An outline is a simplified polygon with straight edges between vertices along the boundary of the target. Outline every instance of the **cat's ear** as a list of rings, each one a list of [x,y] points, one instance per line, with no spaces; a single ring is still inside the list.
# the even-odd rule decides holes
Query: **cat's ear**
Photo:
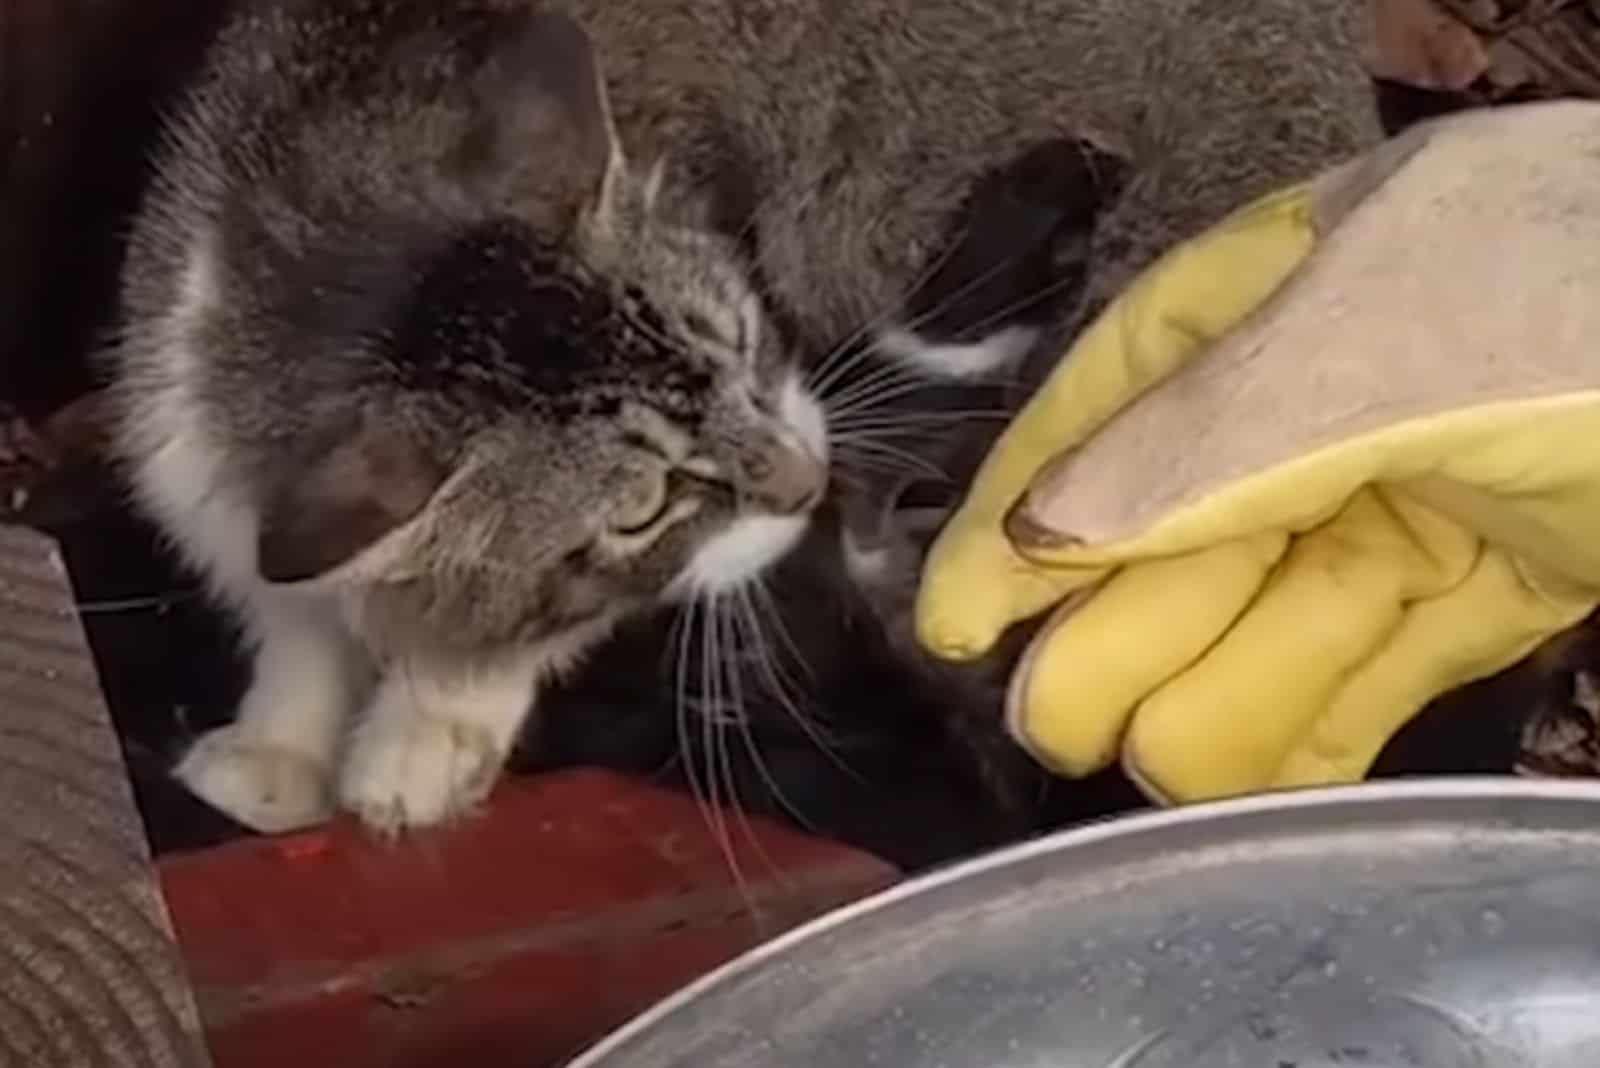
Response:
[[[519,172],[538,201],[529,208],[569,220],[582,213],[605,219],[612,212],[626,168],[598,58],[588,34],[571,16],[555,11],[538,11],[517,16],[501,38],[492,44],[474,83],[481,110],[491,123],[478,142],[502,162]]]
[[[448,474],[401,431],[371,422],[317,456],[263,502],[257,538],[258,571],[270,583],[310,582],[363,563],[382,569],[381,551],[391,537],[420,515]]]

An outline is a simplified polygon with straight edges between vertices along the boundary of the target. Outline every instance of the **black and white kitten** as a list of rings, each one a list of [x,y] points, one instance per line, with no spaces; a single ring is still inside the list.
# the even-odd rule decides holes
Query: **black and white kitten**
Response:
[[[255,678],[234,723],[203,736],[177,767],[190,789],[245,824],[272,832],[318,822],[341,804],[384,831],[435,824],[477,803],[493,784],[536,691],[632,615],[741,589],[801,541],[826,493],[833,452],[868,440],[847,409],[884,398],[871,367],[909,368],[913,382],[1003,379],[1031,349],[1042,327],[984,295],[989,268],[961,269],[985,234],[951,241],[950,221],[994,167],[1086,143],[1130,174],[1094,228],[1089,307],[1166,244],[1253,195],[1351,152],[1377,134],[1354,42],[1360,11],[1280,0],[1234,4],[1046,0],[1021,6],[946,0],[584,0],[241,0],[177,114],[130,244],[113,374],[121,413],[117,448],[140,503],[242,619],[255,649]],[[883,503],[871,485],[837,507],[849,530]],[[947,318],[970,295],[984,311],[959,323]],[[878,568],[869,545],[852,566],[869,581]]]

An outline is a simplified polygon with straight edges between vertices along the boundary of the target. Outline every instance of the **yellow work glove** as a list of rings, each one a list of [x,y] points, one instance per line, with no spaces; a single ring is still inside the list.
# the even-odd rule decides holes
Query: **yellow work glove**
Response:
[[[1459,115],[1417,127],[1346,166],[1253,204],[1157,261],[1092,324],[996,446],[927,560],[917,608],[919,641],[934,654],[957,661],[982,655],[1011,623],[1053,610],[1013,677],[1007,714],[1013,735],[1043,763],[1068,776],[1086,775],[1118,759],[1152,799],[1177,802],[1362,778],[1387,740],[1436,695],[1509,666],[1600,604],[1600,103],[1558,102]]]

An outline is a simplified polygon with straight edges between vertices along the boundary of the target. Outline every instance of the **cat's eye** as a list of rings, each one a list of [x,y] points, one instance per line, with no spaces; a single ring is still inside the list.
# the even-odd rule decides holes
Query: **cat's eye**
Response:
[[[745,340],[744,324],[740,321],[727,319],[715,321],[711,316],[692,310],[685,313],[682,320],[685,331],[700,341],[719,346],[742,351]]]
[[[670,509],[671,501],[667,479],[654,480],[646,495],[622,505],[612,513],[609,524],[614,534],[626,537],[636,537],[646,533],[665,519]]]

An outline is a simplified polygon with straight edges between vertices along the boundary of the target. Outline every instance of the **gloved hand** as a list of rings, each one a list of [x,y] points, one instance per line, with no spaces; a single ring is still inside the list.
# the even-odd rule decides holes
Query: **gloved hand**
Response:
[[[1048,767],[1082,776],[1118,759],[1154,800],[1184,802],[1294,785],[1359,780],[1388,739],[1434,696],[1509,666],[1600,604],[1600,103],[1558,102],[1458,115],[1417,127],[1346,166],[1253,204],[1156,262],[1092,324],[995,447],[926,562],[917,608],[918,639],[934,654],[956,660],[980,656],[1011,623],[1054,609],[1011,681],[1008,716],[1013,735]]]

